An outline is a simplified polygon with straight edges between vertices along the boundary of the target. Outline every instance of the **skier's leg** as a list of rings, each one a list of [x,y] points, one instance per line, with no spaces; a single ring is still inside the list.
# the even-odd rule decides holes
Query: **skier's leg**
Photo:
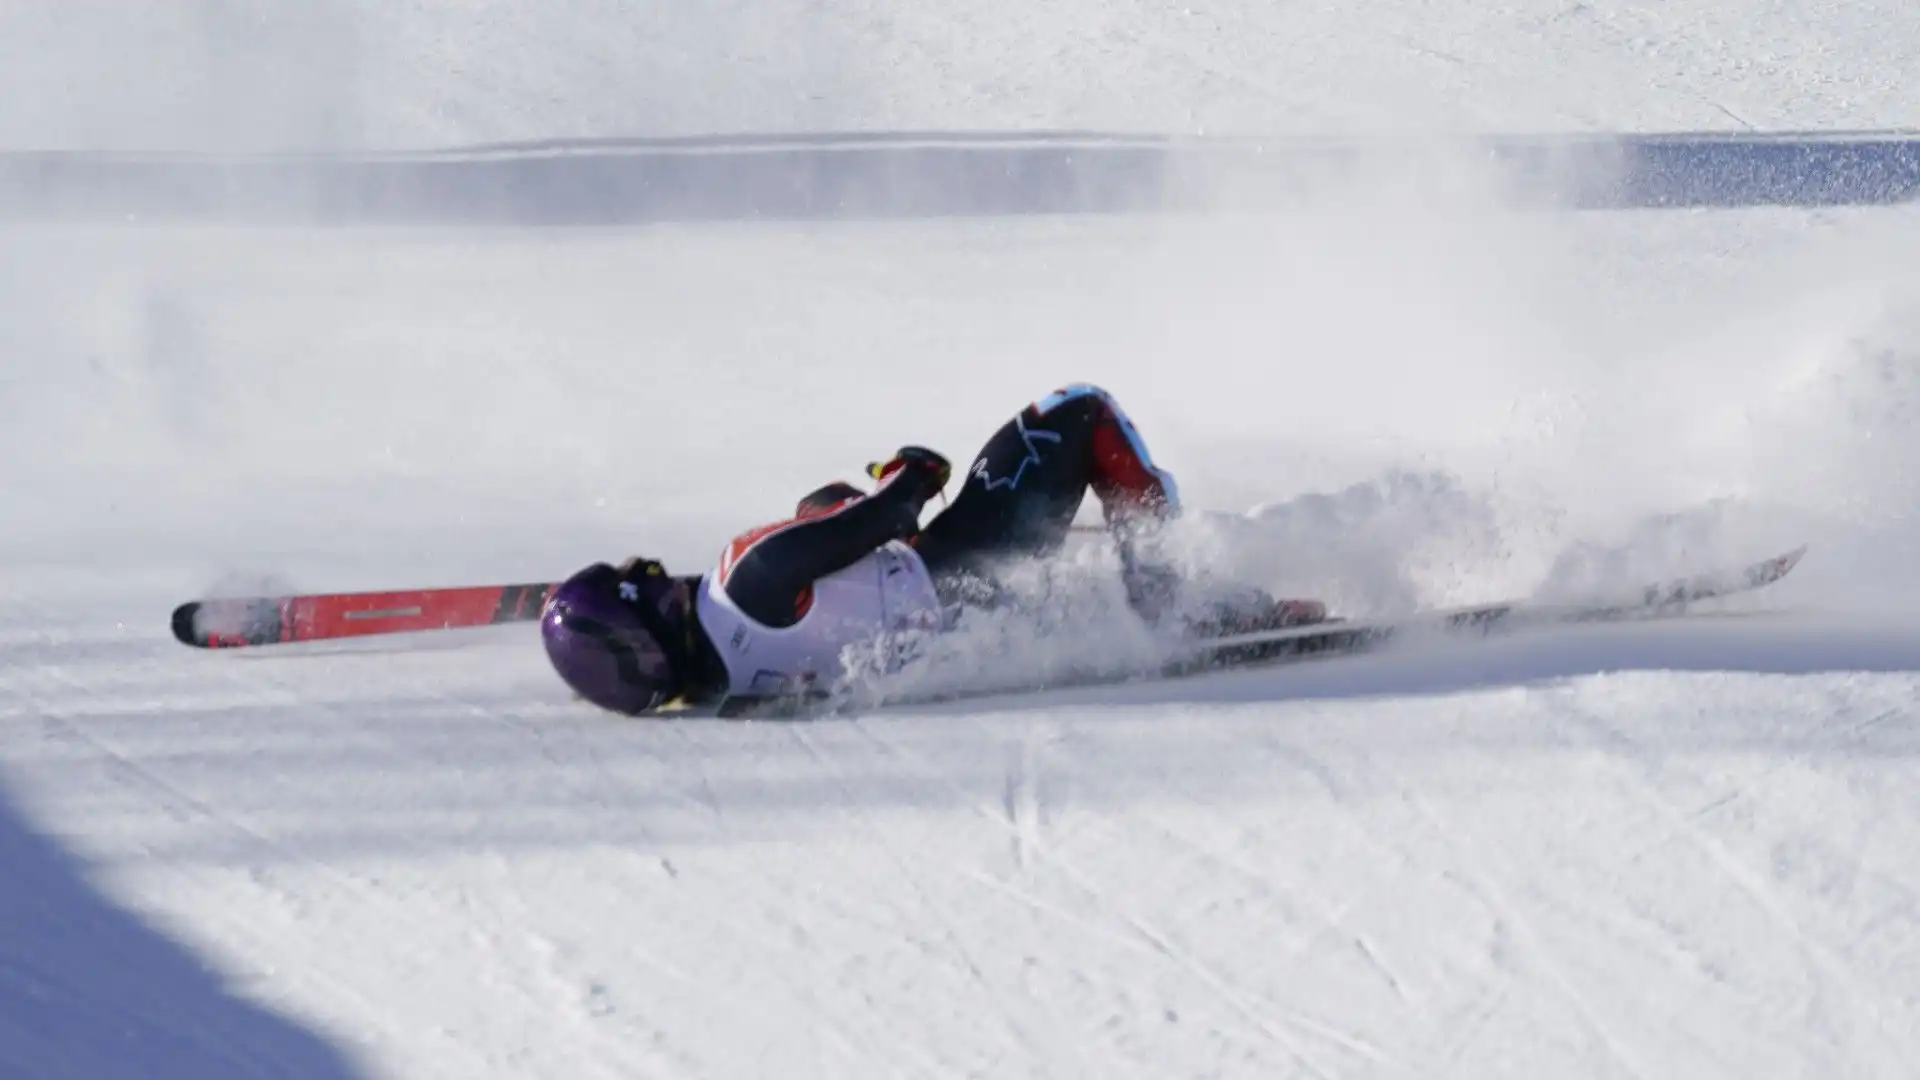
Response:
[[[1118,538],[1129,575],[1129,593],[1149,616],[1160,606],[1146,591],[1171,586],[1171,575],[1157,574],[1133,557],[1133,541],[1140,528],[1178,513],[1179,493],[1173,477],[1155,464],[1132,421],[1112,396],[1096,386],[1080,384],[1061,389],[1025,408],[987,440],[974,460],[958,498],[925,528],[915,544],[938,579],[991,581],[991,564],[1000,559],[1042,557],[1058,552],[1089,489],[1101,501],[1107,522]]]

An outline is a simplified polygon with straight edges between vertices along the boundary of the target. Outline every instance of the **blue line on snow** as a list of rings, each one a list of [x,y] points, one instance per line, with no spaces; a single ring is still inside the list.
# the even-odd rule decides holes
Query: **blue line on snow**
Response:
[[[1279,204],[1325,189],[1350,171],[1450,175],[1465,155],[1494,169],[1511,190],[1534,203],[1583,209],[1883,205],[1920,198],[1920,132],[1871,132],[1504,137],[1416,147],[1331,140],[1191,139],[1095,132],[831,134],[548,142],[367,155],[223,155],[0,152],[0,217],[288,219],[346,223],[622,224],[655,221],[928,217],[1181,210],[1200,207],[1208,176],[1232,178],[1242,203]]]

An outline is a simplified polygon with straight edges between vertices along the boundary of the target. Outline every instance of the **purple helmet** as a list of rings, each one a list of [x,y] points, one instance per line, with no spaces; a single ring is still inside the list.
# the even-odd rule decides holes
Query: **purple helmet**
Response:
[[[652,560],[633,560],[619,568],[600,562],[579,572],[560,585],[544,605],[540,631],[551,663],[564,682],[586,700],[617,713],[640,714],[671,701],[685,690],[692,632],[689,589]]]

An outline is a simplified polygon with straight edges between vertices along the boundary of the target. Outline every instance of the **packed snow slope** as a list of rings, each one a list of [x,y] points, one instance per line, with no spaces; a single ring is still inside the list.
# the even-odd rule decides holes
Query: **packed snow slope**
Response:
[[[286,230],[9,224],[0,266],[0,1076],[36,1077],[1417,1077],[1901,1077],[1920,1054],[1920,609],[1920,212],[1910,209],[1560,215],[1513,209],[1471,160],[1443,188],[1411,187],[1389,167],[1285,215],[528,230]],[[763,8],[649,23],[624,11],[554,18],[516,7],[313,6],[257,22],[226,6],[14,5],[6,10],[5,143],[115,148],[374,144],[757,127],[1132,126],[1362,129],[1411,100],[1466,128],[1710,126],[1715,108],[1778,126],[1906,125],[1913,13],[1897,6],[1664,13],[1599,4],[1455,14],[1138,8],[1008,19],[929,6]],[[1197,567],[1364,616],[1507,595],[1576,596],[1813,544],[1793,578],[1709,621],[1571,631],[1170,684],[877,712],[815,725],[621,722],[570,701],[524,627],[249,656],[192,654],[167,637],[167,609],[210,590],[363,588],[539,578],[639,552],[697,571],[725,538],[906,441],[966,455],[1014,409],[1072,379],[1116,392],[1199,509],[1182,549]],[[1093,620],[1040,651],[1104,648],[1126,627]],[[1096,584],[1110,557],[1092,542],[1073,568]]]
[[[1916,1050],[1915,797],[1915,286],[1920,216],[1893,211],[1560,218],[1401,205],[1283,219],[658,229],[625,234],[17,232],[10,246],[1,702],[7,782],[26,814],[90,865],[105,896],[212,967],[90,951],[91,932],[35,882],[9,938],[40,949],[5,992],[75,1003],[67,1028],[13,1020],[2,1045],[23,1076],[96,1075],[127,1014],[199,1040],[187,1063],[264,1076],[305,1050],[259,1007],[293,1017],[371,1076],[1136,1075],[1900,1075]],[[181,598],[262,581],[315,589],[527,579],[641,551],[698,569],[722,537],[906,440],[967,452],[1015,407],[1072,377],[1094,377],[1120,394],[1206,516],[1196,547],[1208,565],[1361,614],[1520,592],[1579,592],[1814,542],[1805,566],[1757,606],[1794,614],[1404,654],[1168,687],[885,713],[811,727],[618,723],[568,700],[524,629],[253,659],[187,653],[165,636],[165,610]],[[91,980],[97,962],[149,980],[147,994]]]
[[[1912,44],[1920,35],[1920,10],[1904,0],[1732,0],[1680,7],[1613,0],[1514,0],[1496,5],[1204,2],[1172,5],[1143,0],[1033,5],[904,0],[732,0],[698,5],[577,0],[563,12],[523,0],[430,4],[345,0],[262,6],[210,0],[134,5],[118,0],[12,0],[0,9],[0,148],[96,150],[283,150],[399,148],[535,139],[760,132],[1091,128],[1166,133],[1302,134],[1833,129],[1920,127],[1920,97]]]

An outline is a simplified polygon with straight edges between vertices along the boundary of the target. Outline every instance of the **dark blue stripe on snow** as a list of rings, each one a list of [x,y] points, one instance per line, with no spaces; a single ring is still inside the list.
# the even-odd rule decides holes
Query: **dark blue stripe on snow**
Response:
[[[0,154],[0,214],[19,217],[278,219],[365,223],[610,224],[686,220],[866,218],[1176,210],[1205,206],[1210,180],[1227,179],[1239,205],[1280,203],[1326,187],[1348,170],[1396,175],[1456,167],[1462,156],[1496,168],[1531,202],[1580,208],[1888,205],[1920,196],[1920,134],[1863,132],[1822,135],[1675,135],[1499,139],[1414,150],[1385,143],[1167,139],[1085,133],[727,137],[501,145],[431,153],[377,156],[190,156],[29,153]]]

